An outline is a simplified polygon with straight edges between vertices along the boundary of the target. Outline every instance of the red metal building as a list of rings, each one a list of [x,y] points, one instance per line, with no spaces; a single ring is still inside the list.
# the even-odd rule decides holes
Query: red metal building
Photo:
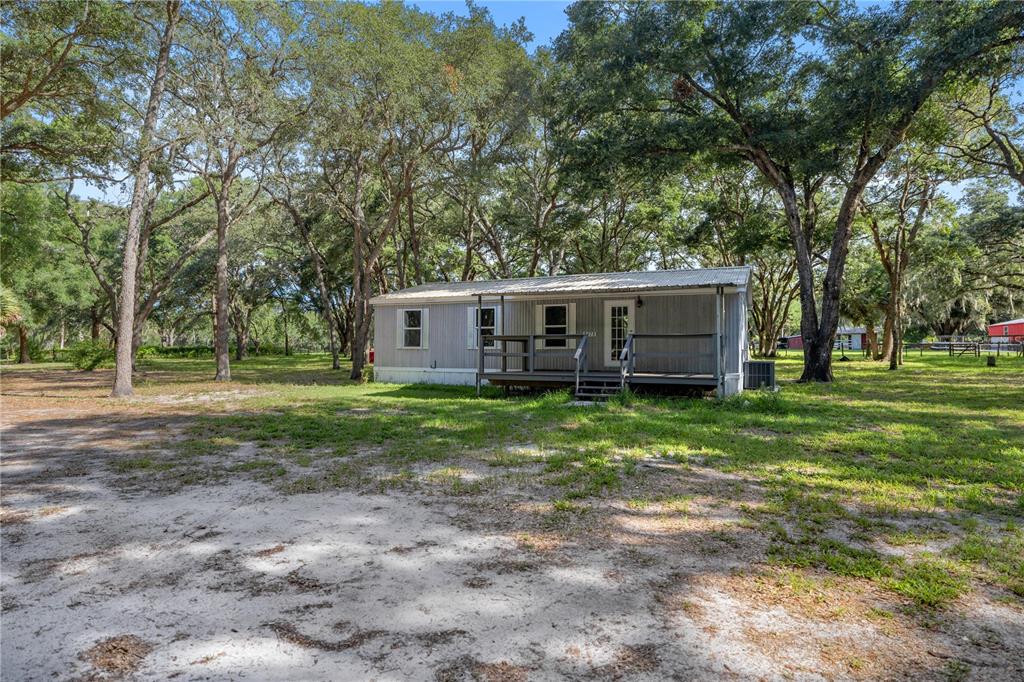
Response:
[[[988,334],[990,342],[1013,342],[1024,341],[1024,317],[1019,319],[1011,320],[988,325]]]

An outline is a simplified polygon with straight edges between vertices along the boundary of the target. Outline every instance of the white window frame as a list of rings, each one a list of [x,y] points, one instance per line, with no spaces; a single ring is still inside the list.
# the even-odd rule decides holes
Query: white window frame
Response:
[[[537,307],[538,314],[537,319],[537,335],[546,335],[548,327],[546,323],[546,309],[554,307],[561,307],[566,309],[566,317],[565,334],[575,334],[575,302],[565,302],[560,303],[538,304]],[[551,346],[547,339],[538,339],[537,348],[542,349],[548,348],[557,349],[574,349],[576,346],[576,341],[572,339],[566,339],[565,345]]]
[[[396,347],[400,350],[423,350],[428,348],[427,338],[428,332],[428,309],[424,308],[399,308],[397,311],[397,320]],[[420,330],[420,345],[416,346],[411,346],[405,345],[405,331],[414,329]],[[420,327],[406,327],[406,312],[420,312]]]
[[[492,310],[494,315],[494,335],[501,335],[501,319],[499,315],[499,307],[495,305],[485,305],[478,307],[475,305],[469,308],[467,312],[467,349],[477,350],[479,336],[477,314],[478,310]],[[500,345],[498,342],[491,341],[491,345],[484,346],[487,348],[494,348]]]

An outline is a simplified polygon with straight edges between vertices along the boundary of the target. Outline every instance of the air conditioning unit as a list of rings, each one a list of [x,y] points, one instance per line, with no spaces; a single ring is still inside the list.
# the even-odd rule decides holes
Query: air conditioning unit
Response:
[[[748,361],[744,363],[744,390],[751,390],[763,388],[773,389],[776,387],[775,376],[775,363],[772,361]]]

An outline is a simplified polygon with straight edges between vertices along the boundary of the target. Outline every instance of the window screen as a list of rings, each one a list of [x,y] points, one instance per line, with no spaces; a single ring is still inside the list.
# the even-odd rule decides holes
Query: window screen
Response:
[[[550,305],[544,307],[544,335],[563,335],[568,334],[568,311],[566,305]],[[567,339],[546,339],[544,342],[545,347],[554,348],[562,348],[567,347]]]

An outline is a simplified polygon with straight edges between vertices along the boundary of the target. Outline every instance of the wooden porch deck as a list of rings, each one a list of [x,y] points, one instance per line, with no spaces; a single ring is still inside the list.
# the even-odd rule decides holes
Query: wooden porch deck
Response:
[[[488,369],[480,375],[482,379],[494,385],[503,386],[522,386],[535,385],[539,387],[564,385],[569,386],[576,384],[577,376],[575,371],[561,370],[536,370],[532,371]],[[715,389],[718,382],[713,374],[678,373],[662,372],[641,372],[637,371],[628,377],[627,384],[678,384],[690,386],[702,386]],[[580,380],[602,382],[620,382],[622,378],[620,371],[588,371],[580,373]]]
[[[500,386],[543,387],[572,386],[577,397],[597,397],[602,398],[630,386],[649,385],[676,385],[694,388],[713,389],[722,394],[722,347],[720,334],[682,334],[672,333],[644,334],[628,333],[619,356],[619,370],[590,369],[588,365],[588,336],[584,334],[544,335],[480,335],[476,378],[478,394],[483,381]],[[714,361],[714,372],[653,371],[637,366],[637,358],[667,358],[681,360],[709,357]],[[702,340],[710,346],[707,352],[700,353],[676,351],[672,352],[636,351],[637,341],[658,340]],[[537,366],[541,357],[563,357],[571,360],[574,369],[544,369]],[[499,358],[500,368],[485,368],[487,358]],[[550,341],[558,341],[558,347],[550,347]]]

